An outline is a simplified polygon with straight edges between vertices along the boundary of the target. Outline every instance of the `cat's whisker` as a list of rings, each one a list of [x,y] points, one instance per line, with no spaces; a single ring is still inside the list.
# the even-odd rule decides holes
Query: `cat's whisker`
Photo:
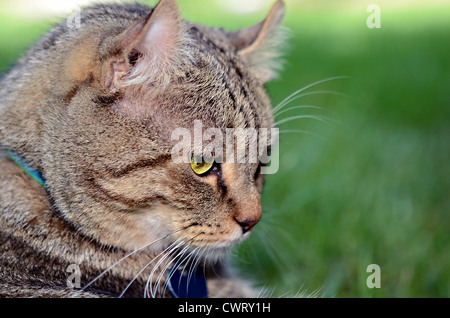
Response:
[[[181,246],[183,244],[182,240],[182,236],[170,245],[171,247],[170,251],[166,252],[155,265],[152,270],[152,271],[147,280],[144,291],[144,297],[145,299],[146,295],[151,296],[151,298],[155,298],[156,296],[156,289],[154,292],[152,287],[151,280],[156,270],[158,269],[162,262],[163,262],[169,257],[171,253]],[[180,241],[182,242],[177,242]]]
[[[277,112],[275,112],[273,113],[274,117],[277,117],[283,113],[296,109],[305,108],[312,109],[316,109],[324,111],[326,111],[327,110],[322,107],[321,107],[313,105],[295,105],[297,106],[293,106],[286,109],[280,110]]]
[[[278,298],[283,298],[288,297],[289,293],[290,295],[292,290],[289,290],[279,295]]]
[[[199,246],[194,249],[195,250],[190,251],[186,257],[186,265],[183,269],[181,273],[179,282],[179,284],[181,280],[181,276],[183,276],[188,264],[190,265],[192,264],[191,259],[193,259],[195,256],[197,252],[200,248]],[[189,270],[188,271],[189,273]]]
[[[323,291],[323,287],[319,287],[310,294],[309,293],[308,298],[315,298],[319,297],[317,298],[323,297],[325,296]]]
[[[169,258],[174,251],[177,251],[184,245],[188,246],[188,243],[196,238],[200,234],[199,233],[185,242],[183,237],[181,237],[171,245],[173,246],[176,242],[177,245],[172,248],[160,259],[153,269],[147,281],[146,287],[144,291],[144,298],[146,294],[147,295],[153,298],[157,297],[156,296],[157,288],[159,288],[160,282],[162,278],[164,273],[173,261],[173,260],[177,258],[180,252],[177,253],[177,256],[173,257],[165,266],[161,271],[159,275],[156,280],[155,288],[151,287],[154,285],[149,285],[154,274],[158,268],[162,263],[165,259]],[[151,290],[149,295],[148,290]],[[177,241],[181,241],[179,242],[177,243]]]
[[[274,123],[273,127],[276,127],[284,123],[295,120],[300,119],[305,119],[307,118],[316,120],[321,121],[327,123],[329,119],[325,117],[325,119],[323,116],[309,115],[299,115],[297,116],[293,116],[285,118]]]
[[[189,241],[190,241],[194,239],[200,234],[198,234],[183,244],[187,245],[173,257],[171,259],[165,266],[162,270],[157,279],[156,289],[160,287],[159,286],[163,277],[163,275],[172,264],[177,258],[180,258],[175,264],[172,268],[168,275],[166,276],[166,280],[164,285],[163,288],[163,293],[166,289],[168,284],[168,282],[175,272],[184,261],[189,258],[188,254],[184,259],[183,256],[189,249],[191,247],[188,245]]]
[[[123,257],[118,261],[109,267],[91,281],[81,289],[83,291],[92,284],[100,278],[114,267],[132,255],[154,244],[163,240],[176,233],[180,231],[181,230],[177,230],[153,241],[144,245],[141,247],[136,249],[132,252]]]
[[[269,295],[266,297],[271,298],[273,298],[273,294],[274,294],[276,288],[277,288],[276,284],[271,290]]]
[[[179,268],[183,263],[187,264],[189,263],[191,258],[195,256],[200,247],[196,247],[192,250],[190,252],[189,250],[190,247],[188,245],[182,250],[187,250],[184,251],[182,257],[186,252],[186,251],[189,251],[187,254],[184,258],[179,260],[173,268],[172,267],[171,273],[168,277],[165,284],[165,288],[167,288],[168,280],[170,280],[170,278]],[[181,280],[184,273],[184,271],[186,267],[183,267],[178,283],[179,285],[181,282]],[[201,232],[190,239],[187,243],[190,241],[194,240],[195,238],[201,234]]]
[[[328,90],[321,90],[317,91],[314,91],[308,92],[301,94],[293,96],[284,104],[282,106],[275,110],[275,109],[271,112],[274,113],[275,113],[279,111],[284,107],[293,101],[299,99],[299,98],[311,95],[317,95],[324,94],[335,95],[344,97],[348,97],[348,95],[339,92]]]
[[[125,288],[119,296],[120,299],[125,293],[131,285],[139,276],[151,263],[157,259],[164,253],[173,246],[173,244],[177,241],[175,241],[157,255],[152,259],[139,271]]]
[[[299,288],[298,288],[296,292],[293,296],[293,298],[297,298],[301,297],[304,293],[303,288],[304,290],[304,283],[302,283]]]
[[[186,265],[183,269],[180,276],[178,283],[179,286],[181,284],[181,280],[184,274],[185,268],[186,270],[188,263],[191,268],[193,262],[192,259],[196,259],[195,258],[198,254],[197,250],[201,250],[201,247],[196,247],[195,249],[188,253],[188,254],[183,261],[184,263],[185,261]],[[186,289],[188,292],[188,290],[190,279],[188,275],[189,275],[190,269],[189,269],[187,274],[185,275],[188,276],[188,277]]]
[[[291,101],[290,99],[292,98],[303,91],[309,88],[325,82],[326,82],[339,79],[343,79],[350,78],[347,76],[334,76],[336,77],[331,77],[320,80],[307,85],[302,88],[299,89],[291,94],[283,100],[276,106],[274,108],[272,112],[274,113],[275,112],[280,109]]]
[[[143,298],[149,297],[154,298],[155,298],[156,290],[154,292],[153,288],[154,284],[153,283],[153,275],[156,270],[159,266],[161,264],[159,263],[164,261],[173,250],[177,248],[177,246],[175,246],[175,242],[172,244],[157,257],[161,256],[160,260],[155,265],[152,270],[151,274],[149,275],[145,284]],[[168,250],[171,249],[170,251]]]
[[[265,286],[261,287],[258,293],[257,298],[266,298],[269,292],[270,287],[268,286]]]
[[[196,254],[194,257],[194,261],[192,262],[190,267],[191,267],[188,274],[187,283],[187,292],[189,289],[189,284],[191,279],[194,272],[197,268],[198,264],[202,257],[206,249],[205,247],[201,248],[200,249],[200,253],[196,253]]]
[[[185,246],[182,251],[178,253],[176,257],[174,259],[179,257],[179,259],[172,267],[166,277],[166,279],[165,284],[164,284],[162,293],[164,294],[167,288],[172,277],[175,273],[188,257],[190,255],[185,255],[187,256],[183,257],[189,249],[189,246]],[[164,270],[167,270],[169,266],[166,266],[168,267]]]

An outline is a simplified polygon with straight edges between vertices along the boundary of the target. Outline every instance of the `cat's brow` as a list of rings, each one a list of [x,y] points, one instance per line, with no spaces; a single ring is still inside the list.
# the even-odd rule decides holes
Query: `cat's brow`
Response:
[[[114,178],[119,178],[132,172],[139,169],[160,165],[165,163],[169,160],[171,160],[171,155],[169,154],[164,154],[160,155],[155,158],[147,158],[139,160],[128,165],[123,168],[118,169],[116,168],[110,168],[108,169],[111,174]]]

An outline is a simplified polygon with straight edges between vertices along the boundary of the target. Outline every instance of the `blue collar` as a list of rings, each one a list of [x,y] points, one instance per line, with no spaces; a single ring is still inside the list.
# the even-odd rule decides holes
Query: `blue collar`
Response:
[[[6,152],[11,159],[19,166],[32,178],[42,186],[46,188],[47,188],[47,185],[45,180],[40,172],[34,169],[24,162],[24,160],[14,152],[10,150],[6,150]]]
[[[167,286],[169,291],[174,298],[208,298],[208,293],[205,275],[203,270],[199,266],[193,272],[188,274],[187,271],[181,271],[180,269],[172,270],[174,269],[168,271],[169,274]]]

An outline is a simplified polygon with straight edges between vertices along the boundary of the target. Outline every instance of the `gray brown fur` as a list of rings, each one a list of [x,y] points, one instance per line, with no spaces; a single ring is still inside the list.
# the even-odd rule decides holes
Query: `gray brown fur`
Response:
[[[69,28],[65,21],[56,26],[35,45],[0,82],[0,147],[16,152],[31,166],[42,173],[48,185],[46,191],[3,153],[0,158],[0,297],[117,297],[146,264],[171,243],[182,236],[191,248],[200,247],[211,261],[205,262],[210,297],[252,297],[252,290],[244,280],[234,277],[224,261],[217,262],[233,244],[228,241],[231,234],[236,233],[236,220],[259,219],[261,211],[262,176],[254,179],[258,164],[223,164],[219,184],[217,175],[197,177],[186,164],[175,164],[170,159],[170,152],[174,142],[170,140],[170,132],[177,127],[192,128],[194,120],[202,120],[204,127],[238,127],[271,128],[273,123],[270,102],[262,85],[275,74],[261,61],[283,16],[283,5],[279,0],[265,22],[251,28],[233,33],[192,24],[179,18],[175,0],[162,0],[155,9],[136,4],[93,6],[82,11],[81,28]],[[167,28],[174,32],[174,40],[167,42],[171,63],[161,63],[160,78],[130,83],[130,70],[141,62],[130,59],[135,47],[141,47],[142,35],[149,22],[156,23],[156,17],[168,22]],[[133,250],[162,237],[160,241],[128,257],[83,291],[67,287],[67,268],[71,263],[80,265],[83,286]],[[149,266],[130,287],[125,296],[142,297],[145,283],[153,267]],[[157,297],[170,297],[167,292],[160,292]]]

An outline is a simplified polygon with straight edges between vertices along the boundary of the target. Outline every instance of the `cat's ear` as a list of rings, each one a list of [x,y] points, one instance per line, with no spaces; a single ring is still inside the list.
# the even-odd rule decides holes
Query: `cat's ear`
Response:
[[[178,6],[175,0],[160,0],[160,1],[149,16],[133,25],[125,31],[119,37],[119,45],[121,53],[116,60],[111,61],[111,68],[110,81],[108,87],[110,89],[115,89],[136,84],[163,85],[169,83],[171,74],[176,73],[175,67],[180,64],[181,54],[181,43],[183,39],[183,27],[182,20]]]
[[[248,61],[261,81],[265,83],[277,77],[279,69],[281,68],[281,62],[279,58],[282,54],[282,49],[286,36],[286,30],[281,28],[281,24],[285,13],[285,7],[282,0],[278,0],[273,6],[265,20],[258,24],[246,29],[231,33],[228,33],[228,37],[241,56]]]

